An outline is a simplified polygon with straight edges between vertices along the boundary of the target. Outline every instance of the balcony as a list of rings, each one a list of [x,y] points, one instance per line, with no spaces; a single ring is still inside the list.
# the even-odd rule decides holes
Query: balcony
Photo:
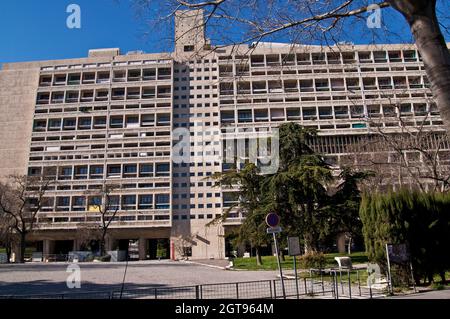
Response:
[[[241,123],[249,123],[253,121],[252,111],[239,111],[238,114],[238,122]]]
[[[255,67],[256,68],[261,67],[265,67],[265,63],[264,56],[258,56],[256,55],[251,57],[251,67]]]
[[[109,97],[109,92],[107,91],[98,91],[96,95],[95,101],[108,101]]]
[[[54,104],[60,104],[64,103],[64,94],[56,94],[58,95],[53,95],[52,98],[51,103]]]
[[[158,87],[157,94],[157,98],[163,98],[163,99],[167,98],[171,98],[172,94],[171,92],[171,88],[169,87]]]
[[[301,120],[300,109],[287,109],[287,120],[291,121],[291,120],[293,121],[297,120]]]
[[[156,69],[144,69],[143,72],[143,80],[146,81],[151,81],[156,80]]]
[[[172,70],[169,68],[159,68],[158,71],[158,80],[170,80],[172,77]]]
[[[128,82],[132,82],[141,81],[141,70],[129,70],[128,73]]]
[[[270,112],[271,117],[271,121],[285,121],[285,114],[283,109],[271,109]]]
[[[322,107],[320,108],[319,109],[319,119],[322,120],[326,120],[333,119],[332,107],[328,107],[324,108]]]
[[[82,79],[82,84],[95,84],[96,80],[95,77],[95,73],[84,73]]]
[[[264,82],[254,82],[252,85],[252,90],[253,94],[267,94],[267,90],[266,83]]]
[[[152,99],[156,97],[155,90],[153,89],[144,89],[142,93],[142,99]]]
[[[255,110],[254,113],[255,122],[265,122],[269,121],[268,111],[266,110]]]
[[[128,89],[127,92],[127,99],[129,100],[136,99],[140,99],[141,95],[141,93],[139,89]]]

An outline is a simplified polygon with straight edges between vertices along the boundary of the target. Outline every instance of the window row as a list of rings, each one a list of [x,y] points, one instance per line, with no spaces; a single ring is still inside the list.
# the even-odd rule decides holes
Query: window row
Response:
[[[90,72],[88,71],[76,73],[67,73],[55,74],[41,75],[39,85],[41,86],[64,86],[69,85],[92,84],[105,84],[113,82],[130,82],[164,80],[170,80],[172,77],[172,68],[148,68],[146,69],[134,69],[122,70],[106,71]]]
[[[422,61],[417,50],[406,50],[377,50],[377,51],[327,52],[306,53],[274,54],[260,55],[256,54],[249,56],[238,56],[234,57],[228,56],[220,56],[219,61],[220,66],[219,70],[220,73],[226,72],[226,68],[231,66],[221,64],[231,61],[235,61],[237,68],[245,69],[249,67],[262,67],[285,66],[325,64],[329,64],[333,65],[338,64],[367,63],[399,63],[404,62],[408,63]]]
[[[208,204],[180,204],[182,205],[175,204],[171,207],[175,210],[179,210],[179,209],[183,210],[190,209],[204,209],[221,208],[223,204],[219,203],[215,203],[215,204],[210,203]]]
[[[99,89],[75,90],[46,92],[39,92],[37,95],[37,99],[36,103],[39,105],[53,104],[72,103],[100,102],[109,101],[110,98],[115,101],[120,100],[152,99],[157,98],[164,99],[172,97],[172,90],[171,86],[141,87],[113,88],[111,91],[111,97],[109,89]]]
[[[144,195],[110,195],[106,203],[102,203],[102,196],[92,195],[94,196],[71,196],[45,197],[42,204],[41,212],[51,212],[72,211],[76,212],[83,211],[94,212],[99,212],[102,207],[106,207],[111,213],[117,210],[161,210],[165,210],[170,209],[170,194],[155,194],[157,195],[148,194]]]
[[[40,69],[43,71],[63,70],[76,69],[80,69],[84,68],[88,69],[97,68],[102,68],[114,66],[131,66],[144,65],[167,64],[172,64],[173,61],[169,59],[158,59],[160,60],[128,61],[119,61],[111,63],[111,62],[90,63],[80,64],[65,65],[49,66],[45,66]]]
[[[166,177],[170,177],[170,163],[142,163],[138,164],[110,164],[106,165],[106,170],[104,165],[86,165],[72,166],[50,167],[40,168],[42,167],[29,167],[29,176],[38,176],[42,175],[60,180],[73,180],[96,179],[101,179],[105,178],[105,170],[107,178],[131,178]]]
[[[107,116],[98,116],[96,117],[90,117],[45,119],[38,119],[34,121],[33,130],[35,132],[70,130],[80,130],[103,129],[107,127]],[[124,128],[134,128],[160,126],[170,126],[171,120],[171,114],[167,113],[158,113],[156,114],[118,115],[110,116],[109,123],[109,128],[117,129]]]
[[[236,111],[232,110],[227,110],[221,111],[221,121],[222,125],[237,123],[262,122],[272,121],[299,120],[327,120],[338,119],[363,118],[366,114],[370,117],[374,117],[383,115],[386,116],[412,115],[419,116],[424,116],[428,114],[435,115],[440,115],[435,104],[417,103],[403,103],[397,107],[393,105],[389,105],[371,104],[366,106],[367,111],[363,105],[339,106],[303,107],[291,107],[284,109],[280,108],[264,109],[245,109]]]
[[[62,155],[53,155],[43,156],[33,155],[29,157],[29,162],[54,161],[62,161],[85,160],[95,160],[107,158],[110,159],[118,159],[125,158],[123,159],[138,158],[152,158],[154,157],[158,159],[161,157],[170,157],[170,150],[165,151],[147,152],[149,151],[131,152],[113,152],[113,149],[105,155],[104,149],[101,153],[94,153],[93,151],[85,152],[84,154],[80,154],[80,152],[66,153]]]
[[[268,69],[254,68],[250,71],[249,68],[242,68],[236,67],[234,72],[232,66],[227,66],[221,76],[223,78],[258,76],[266,76],[297,75],[303,76],[309,74],[341,74],[343,73],[351,75],[351,73],[379,73],[406,72],[415,71],[417,72],[426,70],[423,65],[408,65],[396,64],[391,66],[387,65],[379,66],[377,67],[368,65],[363,67],[358,67],[353,65],[342,67],[332,66],[334,67],[313,66],[305,68],[305,67],[296,69],[292,68]]]
[[[53,136],[55,135],[47,136],[33,136],[31,140],[34,142],[57,141],[88,140],[113,139],[134,139],[138,138],[141,140],[148,140],[147,137],[151,137],[170,136],[170,131],[159,131],[155,132],[140,132],[142,133],[135,132],[123,133],[119,134],[115,133],[106,135],[107,134],[89,134],[65,135]],[[161,146],[160,142],[155,143],[146,141],[145,143],[149,143],[148,147],[149,146]]]
[[[240,107],[244,105],[268,104],[289,104],[297,102],[306,102],[341,101],[353,101],[350,103],[357,103],[354,101],[363,100],[396,99],[425,98],[432,98],[433,94],[429,91],[418,91],[398,90],[397,92],[389,91],[368,91],[363,94],[363,92],[359,91],[346,92],[333,92],[329,94],[306,93],[300,96],[292,95],[286,95],[252,96],[229,96],[221,98],[220,103],[221,108],[229,107],[230,108],[234,108],[236,104]]]
[[[418,89],[430,86],[426,76],[411,76],[407,77],[397,76],[392,77],[386,76],[384,77],[350,78],[332,78],[301,80],[289,79],[291,80],[278,80],[260,81],[246,82],[242,81],[236,82],[224,82],[220,84],[220,93],[222,96],[227,95],[282,93],[315,92],[332,91],[357,91],[362,90],[397,89]]]

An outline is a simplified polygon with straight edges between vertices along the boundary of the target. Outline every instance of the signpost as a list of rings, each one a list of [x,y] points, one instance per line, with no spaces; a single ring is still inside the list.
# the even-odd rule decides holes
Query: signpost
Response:
[[[293,261],[295,277],[297,299],[299,299],[298,275],[297,269],[296,258],[296,256],[301,255],[299,237],[288,237],[288,251],[290,256],[293,256]]]
[[[386,253],[388,266],[388,270],[389,282],[392,290],[391,263],[407,266],[409,264],[414,291],[416,291],[415,281],[414,278],[412,265],[409,250],[407,244],[386,244]],[[393,290],[390,291],[393,292]]]
[[[281,232],[283,230],[279,226],[280,221],[280,217],[275,213],[269,213],[266,217],[266,223],[270,228],[267,229],[267,233],[273,235],[274,242],[277,259],[281,282],[283,295],[283,298],[286,299],[286,294],[285,290],[284,281],[281,264],[280,260],[279,251],[276,234]]]

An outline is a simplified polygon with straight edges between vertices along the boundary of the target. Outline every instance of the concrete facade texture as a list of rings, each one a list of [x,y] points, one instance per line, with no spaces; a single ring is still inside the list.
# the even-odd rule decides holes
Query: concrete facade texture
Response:
[[[59,181],[47,194],[48,201],[38,216],[38,229],[28,238],[33,241],[44,241],[45,254],[58,253],[52,241],[73,241],[71,249],[78,249],[77,234],[86,224],[94,225],[100,221],[93,208],[98,198],[91,192],[107,183],[121,186],[113,195],[121,209],[112,225],[107,249],[116,249],[120,240],[139,240],[139,257],[145,260],[149,247],[148,239],[169,239],[171,257],[180,257],[180,252],[175,246],[184,245],[193,259],[225,258],[225,238],[227,231],[242,221],[242,214],[234,211],[224,223],[207,225],[233,204],[229,190],[213,187],[212,175],[225,169],[222,159],[210,161],[204,158],[225,139],[239,139],[243,134],[271,130],[286,122],[293,121],[320,131],[314,148],[328,157],[336,166],[348,159],[346,145],[373,133],[376,125],[394,133],[400,128],[399,115],[408,117],[407,125],[414,127],[426,122],[427,127],[442,133],[442,121],[433,102],[423,63],[414,45],[348,45],[337,48],[269,43],[260,43],[254,46],[231,46],[212,50],[205,36],[202,11],[176,13],[175,52],[155,54],[134,53],[122,55],[118,49],[91,50],[87,58],[53,61],[5,64],[0,72],[0,175],[4,178],[11,174],[50,175]],[[182,128],[189,130],[190,163],[174,163],[173,145],[177,143],[172,131]],[[367,117],[377,120],[368,124]],[[402,105],[393,110],[395,103]]]

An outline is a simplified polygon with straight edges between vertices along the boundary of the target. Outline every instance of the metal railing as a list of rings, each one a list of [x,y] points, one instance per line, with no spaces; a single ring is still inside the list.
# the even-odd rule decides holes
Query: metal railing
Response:
[[[177,287],[150,287],[146,288],[104,291],[97,291],[74,293],[40,294],[32,295],[0,295],[0,299],[280,299],[284,298],[293,299],[318,298],[322,299],[359,298],[371,298],[375,295],[374,289],[370,289],[362,285],[359,270],[325,270],[311,269],[309,273],[303,273],[303,276],[296,279],[284,278],[285,292],[283,297],[281,279],[243,282],[208,284]],[[375,293],[381,296],[381,290]]]

